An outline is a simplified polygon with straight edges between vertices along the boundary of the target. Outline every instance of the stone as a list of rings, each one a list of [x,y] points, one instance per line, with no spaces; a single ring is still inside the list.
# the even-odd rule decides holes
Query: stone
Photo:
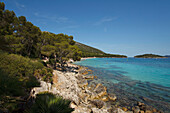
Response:
[[[123,107],[122,109],[123,111],[127,111],[129,110],[125,107]]]
[[[97,76],[94,76],[95,79],[97,79]]]
[[[95,87],[94,92],[98,94],[99,97],[101,97],[107,94],[107,88],[105,87],[101,84],[97,84],[96,89]]]
[[[86,108],[86,107],[79,106],[76,108],[75,109],[72,113],[91,113],[91,109]]]
[[[146,110],[145,113],[154,113],[152,111],[148,110]]]
[[[92,104],[96,106],[96,107],[100,109],[101,108],[104,106],[104,102],[100,100],[95,100],[91,101]]]
[[[85,76],[83,77],[87,80],[93,80],[94,78],[94,76]]]
[[[113,94],[108,94],[109,99],[113,101],[114,101],[118,98]]]
[[[77,105],[73,102],[71,102],[70,107],[73,108],[77,108]]]
[[[154,107],[153,112],[157,112],[157,111]]]
[[[32,97],[36,97],[36,93],[37,94],[41,92],[44,92],[49,91],[49,93],[52,87],[51,83],[46,83],[45,81],[41,81],[40,79],[40,87],[34,87],[31,91],[31,93]]]
[[[117,109],[112,112],[114,113],[126,113],[126,112],[119,108],[117,108]]]
[[[141,106],[146,105],[144,103],[140,102],[137,103],[138,106]]]
[[[144,111],[140,111],[139,113],[144,113]]]
[[[133,113],[133,111],[126,111],[126,113]]]
[[[140,111],[140,110],[137,105],[134,110],[133,109],[134,113],[139,113]]]
[[[96,108],[92,108],[92,113],[108,113],[107,109],[102,109]]]
[[[104,96],[100,99],[103,101],[105,101],[105,102],[109,100],[108,96]]]

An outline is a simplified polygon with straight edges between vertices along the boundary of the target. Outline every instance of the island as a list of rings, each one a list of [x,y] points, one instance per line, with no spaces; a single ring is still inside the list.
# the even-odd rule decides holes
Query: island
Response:
[[[166,55],[163,57],[170,58],[170,55]]]
[[[167,58],[165,57],[160,55],[150,54],[145,54],[141,55],[137,55],[133,57],[135,58]]]

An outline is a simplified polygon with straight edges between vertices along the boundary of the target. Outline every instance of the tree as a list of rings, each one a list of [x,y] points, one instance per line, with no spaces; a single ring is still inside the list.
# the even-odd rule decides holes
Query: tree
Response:
[[[5,4],[2,2],[0,2],[0,10],[2,10],[2,12],[5,8]]]
[[[63,42],[61,43],[57,43],[55,44],[56,48],[56,61],[57,59],[63,68],[65,61],[69,60],[67,59],[72,55],[70,55],[72,51],[71,48],[71,44],[70,46],[68,42]]]
[[[23,56],[36,57],[38,57],[37,52],[38,54],[37,49],[37,45],[39,36],[40,38],[41,33],[40,29],[32,24],[31,22],[27,22],[25,17],[21,16],[20,18],[19,16],[19,22],[20,24],[17,29],[17,37],[24,37],[24,39],[22,43],[24,44],[23,50],[22,53]]]

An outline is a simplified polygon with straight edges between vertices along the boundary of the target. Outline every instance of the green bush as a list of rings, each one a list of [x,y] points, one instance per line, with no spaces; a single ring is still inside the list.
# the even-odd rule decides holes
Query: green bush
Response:
[[[35,102],[32,106],[30,110],[27,110],[27,113],[29,112],[30,113],[70,113],[74,110],[73,109],[69,107],[71,101],[63,99],[62,97],[53,95],[53,94],[46,92],[44,93],[37,94],[35,101]]]
[[[48,82],[53,83],[53,78],[52,80],[53,74],[53,70],[50,68],[48,68],[44,67],[43,69],[39,69],[35,71],[34,76],[36,76],[38,78],[42,79],[44,81]]]
[[[23,56],[18,55],[14,54],[10,54],[4,53],[5,54],[0,54],[0,68],[9,75],[12,76],[14,76],[23,78],[28,77],[32,75],[33,75],[35,70],[40,69],[44,67],[42,63],[41,65],[41,63],[36,61],[32,61],[31,59],[23,57]]]
[[[10,76],[6,74],[0,70],[0,111],[2,111],[7,110],[12,111],[18,108],[17,106],[21,101],[20,102],[21,98],[19,97],[26,95],[25,88],[23,86],[24,83],[17,78],[12,76]]]

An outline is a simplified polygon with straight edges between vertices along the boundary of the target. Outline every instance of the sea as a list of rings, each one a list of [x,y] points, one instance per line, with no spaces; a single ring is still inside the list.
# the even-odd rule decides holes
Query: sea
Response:
[[[107,87],[109,93],[115,93],[118,98],[118,99],[120,106],[125,106],[129,108],[136,105],[135,104],[139,101],[158,109],[166,113],[170,112],[170,58],[157,58],[159,59],[153,58],[93,58],[89,59],[83,60],[73,63],[77,65],[85,66],[92,70],[93,72],[92,74],[98,77],[98,78],[95,82],[101,83]]]

